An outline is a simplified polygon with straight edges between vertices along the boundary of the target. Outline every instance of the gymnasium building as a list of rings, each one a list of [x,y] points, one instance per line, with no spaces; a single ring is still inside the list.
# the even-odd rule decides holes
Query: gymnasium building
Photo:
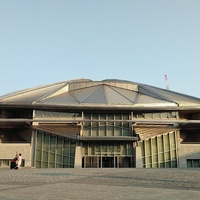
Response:
[[[183,168],[200,167],[200,98],[199,98],[152,86],[128,81],[112,79],[110,80],[94,81],[87,79],[76,79],[23,90],[7,94],[0,97],[0,168],[6,167],[10,167],[10,160],[14,157],[16,152],[22,153],[23,167],[42,168]]]

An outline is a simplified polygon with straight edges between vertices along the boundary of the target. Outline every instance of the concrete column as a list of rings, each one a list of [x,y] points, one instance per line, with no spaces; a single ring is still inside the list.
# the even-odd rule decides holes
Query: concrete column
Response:
[[[82,157],[81,146],[77,145],[75,151],[75,163],[74,168],[82,168]]]
[[[137,146],[135,148],[135,153],[136,159],[135,157],[136,164],[136,168],[143,168],[142,164],[142,160],[141,147]]]

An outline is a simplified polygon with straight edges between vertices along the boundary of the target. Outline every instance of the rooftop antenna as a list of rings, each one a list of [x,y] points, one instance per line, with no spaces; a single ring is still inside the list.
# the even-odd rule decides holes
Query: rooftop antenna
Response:
[[[164,75],[165,79],[166,89],[169,90],[168,78],[167,75]]]

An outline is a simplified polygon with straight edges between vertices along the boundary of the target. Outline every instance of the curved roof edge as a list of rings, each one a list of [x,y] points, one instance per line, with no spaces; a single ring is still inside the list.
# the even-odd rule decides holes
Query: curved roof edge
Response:
[[[11,106],[28,105],[31,107],[35,105],[47,107],[71,107],[76,106],[77,108],[86,107],[90,108],[94,106],[99,107],[116,108],[127,107],[131,108],[168,107],[181,107],[200,108],[200,100],[199,98],[187,95],[145,84],[138,83],[124,80],[116,79],[107,79],[100,81],[93,81],[90,79],[75,79],[71,80],[54,83],[22,90],[11,93],[0,97],[0,106]]]

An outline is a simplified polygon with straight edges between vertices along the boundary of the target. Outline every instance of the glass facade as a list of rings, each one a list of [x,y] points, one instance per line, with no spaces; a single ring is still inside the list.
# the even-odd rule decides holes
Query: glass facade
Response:
[[[77,116],[85,120],[82,124],[81,129],[81,137],[93,137],[91,141],[81,141],[82,167],[86,168],[91,167],[98,168],[109,167],[113,168],[128,167],[135,167],[135,150],[133,141],[122,141],[119,137],[131,137],[135,136],[135,132],[132,129],[132,119],[137,118],[153,119],[160,118],[158,119],[177,118],[177,112],[153,113],[135,113],[131,112],[127,113],[82,113],[82,118],[80,113],[66,113],[62,115],[55,112],[36,112],[37,117],[41,116],[48,117],[48,116],[70,118]],[[69,168],[74,167],[76,143],[77,141],[40,131],[36,131],[35,167],[40,168]],[[176,132],[170,132],[140,141],[139,144],[141,148],[143,168],[166,168],[177,167],[177,145]],[[103,140],[99,140],[98,137],[103,137]],[[114,137],[108,141],[106,138]],[[114,140],[115,137],[118,137],[118,140]]]
[[[111,168],[128,167],[134,167],[134,153],[133,142],[115,141],[94,141],[92,142],[84,142],[82,145],[82,154],[83,158],[82,163],[82,167],[87,168],[92,168],[90,167],[98,168],[102,168],[107,167]],[[132,123],[127,121],[131,118],[129,113],[84,113],[84,119],[89,121],[83,123],[83,137],[114,137],[133,136],[131,124]]]
[[[144,113],[134,113],[133,111],[132,115],[133,120],[134,118],[139,119],[178,119],[179,117],[178,112],[172,111],[170,112],[156,112],[150,113],[152,112]]]
[[[36,140],[35,161],[35,167],[38,168],[72,168],[74,167],[75,153],[76,142],[72,140],[70,140],[66,138],[54,135],[39,131],[37,131],[36,134]]]
[[[133,143],[131,142],[84,142],[82,146],[83,163],[83,167],[93,167],[97,168],[108,167],[117,167],[115,168],[124,167],[134,167],[134,152]]]
[[[155,137],[144,140],[138,143],[141,148],[143,168],[176,168],[177,166],[177,145],[176,132],[171,132],[169,133],[163,134]]]
[[[117,113],[91,113],[87,114],[84,114],[84,119],[92,120],[94,121],[88,122],[84,122],[83,125],[83,136],[108,136],[131,136],[133,135],[131,129],[131,123],[124,121],[130,119],[129,114],[125,113],[124,114],[122,113],[117,114]]]

